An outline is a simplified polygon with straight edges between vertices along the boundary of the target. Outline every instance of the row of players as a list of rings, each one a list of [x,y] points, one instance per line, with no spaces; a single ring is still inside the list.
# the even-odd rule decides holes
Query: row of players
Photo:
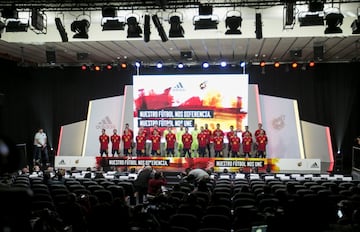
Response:
[[[229,131],[225,133],[220,127],[220,124],[218,123],[215,130],[211,131],[206,124],[198,129],[197,124],[190,133],[189,128],[181,126],[175,131],[170,126],[163,131],[157,126],[150,128],[139,128],[138,134],[134,137],[134,133],[127,123],[122,136],[118,135],[116,129],[113,130],[113,134],[110,136],[106,134],[106,130],[102,128],[102,133],[99,137],[100,147],[100,156],[109,155],[109,145],[111,141],[111,152],[112,156],[116,155],[120,156],[120,143],[122,143],[123,156],[132,156],[135,149],[137,157],[148,156],[159,156],[163,153],[167,156],[172,157],[176,156],[181,157],[224,157],[225,154],[230,157],[240,157],[240,151],[244,157],[250,157],[253,150],[257,158],[265,158],[266,154],[266,146],[268,142],[268,138],[265,131],[262,127],[261,123],[258,124],[258,128],[255,132],[253,137],[247,125],[242,133],[231,126]],[[241,133],[241,136],[237,135]]]

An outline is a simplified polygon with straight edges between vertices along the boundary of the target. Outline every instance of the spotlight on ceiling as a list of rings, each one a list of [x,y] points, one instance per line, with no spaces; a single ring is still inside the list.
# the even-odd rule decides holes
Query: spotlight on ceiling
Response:
[[[352,32],[352,34],[360,34],[360,16],[358,16],[358,18],[354,20],[351,24]]]
[[[180,14],[175,14],[178,12],[174,12],[169,15],[169,22],[170,26],[169,35],[170,38],[184,37],[184,33],[185,33],[183,28],[181,24],[182,24],[182,15]]]
[[[157,62],[156,65],[157,68],[160,69],[163,67],[163,63],[161,62]]]
[[[142,30],[140,26],[139,25],[139,17],[134,16],[136,15],[130,15],[132,16],[128,17],[126,21],[127,21],[128,30],[127,31],[127,38],[138,38],[142,37],[141,34],[142,34]]]
[[[221,61],[220,64],[221,67],[226,67],[227,66],[227,62],[225,61]]]
[[[15,4],[12,4],[14,5],[8,7],[4,7],[1,11],[1,17],[5,19],[5,28],[6,32],[25,32],[28,30],[29,24],[29,19],[27,18],[19,18],[19,14],[16,8]]]
[[[310,12],[314,12],[323,11],[325,2],[327,1],[325,0],[309,0],[308,9]]]
[[[330,13],[325,16],[325,19],[327,27],[324,32],[325,34],[342,33],[342,29],[339,27],[342,25],[344,17],[340,12],[336,13]]]
[[[152,18],[153,22],[156,27],[158,31],[158,33],[163,43],[164,42],[168,41],[168,38],[158,16],[156,14],[152,16]]]
[[[47,32],[47,18],[45,13],[44,12],[40,12],[40,9],[36,8],[33,8],[31,12],[31,28],[35,33],[40,34],[46,34]]]
[[[202,65],[203,68],[205,69],[209,68],[209,63],[207,62],[203,62]]]
[[[89,20],[85,19],[81,19],[83,20],[77,20],[72,22],[71,27],[71,31],[75,32],[75,35],[74,33],[73,38],[86,39],[90,38],[89,37],[88,34],[88,30],[90,26],[90,24]]]
[[[225,26],[229,28],[225,33],[226,34],[242,34],[242,33],[239,28],[240,28],[242,24],[242,20],[241,13],[238,11],[230,11],[226,14],[227,16],[225,22]]]
[[[68,38],[65,28],[62,23],[61,19],[57,17],[55,18],[55,22],[57,29],[58,30],[62,40],[62,42],[68,42]]]
[[[194,29],[196,30],[203,29],[217,29],[217,26],[219,22],[219,20],[217,16],[212,14],[213,10],[213,9],[212,5],[206,4],[200,4],[198,10],[199,8],[199,15],[193,17],[193,23],[195,27]]]
[[[184,64],[182,63],[178,63],[177,67],[180,69],[184,68]]]
[[[102,8],[102,14],[101,25],[103,29],[102,28],[103,31],[110,30],[124,30],[125,24],[125,18],[123,17],[118,17],[116,8],[112,6],[107,6]]]
[[[298,19],[300,23],[300,26],[311,26],[324,25],[324,11],[323,13],[324,8],[324,4],[327,0],[309,0],[308,8],[308,12],[300,12],[298,16]]]

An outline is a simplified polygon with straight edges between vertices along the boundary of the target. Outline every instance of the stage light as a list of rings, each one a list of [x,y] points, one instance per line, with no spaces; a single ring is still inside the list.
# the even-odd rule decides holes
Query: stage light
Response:
[[[88,34],[88,30],[90,26],[90,22],[86,19],[81,19],[83,20],[77,20],[72,22],[71,27],[71,31],[75,32],[75,35],[74,33],[73,38],[86,39],[90,38],[89,37]]]
[[[298,67],[298,63],[296,62],[292,62],[291,65],[292,68],[295,69]]]
[[[146,14],[144,17],[144,42],[149,42],[150,40],[150,15]]]
[[[256,28],[255,32],[256,36],[256,39],[261,39],[263,38],[262,31],[262,22],[261,15],[260,13],[256,13],[256,17],[255,18],[256,20],[255,25],[256,23]]]
[[[94,68],[95,71],[101,71],[101,67],[99,65],[95,65]]]
[[[81,70],[84,71],[86,71],[88,69],[87,64],[86,66],[85,64],[81,66]]]
[[[41,33],[46,34],[47,30],[47,19],[45,14],[40,12],[40,10],[36,8],[34,8],[33,10],[32,8],[31,20],[31,24],[32,28],[35,32],[36,33]]]
[[[358,18],[353,21],[351,25],[352,30],[352,34],[360,34],[360,16],[358,16]]]
[[[325,4],[326,0],[309,0],[308,9],[310,12],[314,12],[323,11],[324,7],[324,2]]]
[[[310,69],[311,68],[315,67],[315,62],[314,61],[310,61],[309,64]]]
[[[163,67],[163,63],[162,62],[158,62],[156,65],[156,67],[160,69],[161,68]]]
[[[220,64],[221,67],[226,67],[227,65],[228,64],[224,61],[223,60]]]
[[[240,65],[240,67],[244,68],[246,65],[246,63],[245,62],[241,62]]]
[[[325,34],[342,33],[342,28],[341,30],[340,25],[342,25],[344,16],[340,13],[328,13],[325,18],[327,27],[324,32]]]
[[[275,68],[279,68],[280,67],[280,63],[281,62],[278,61],[274,62],[274,66]]]
[[[299,19],[300,26],[317,26],[324,25],[324,19],[322,15],[323,14],[317,13],[308,13],[304,15],[299,14],[298,17],[298,21]]]
[[[240,28],[242,24],[242,20],[241,13],[238,11],[228,11],[226,15],[225,24],[225,26],[229,28],[225,33],[226,34],[242,34],[242,33],[239,28]]]
[[[124,30],[125,24],[125,18],[123,17],[118,17],[116,8],[112,6],[106,6],[102,8],[102,18],[101,23],[102,29],[103,31],[110,30]]]
[[[127,63],[126,62],[122,62],[120,66],[122,69],[126,69],[127,67]]]
[[[135,63],[135,67],[138,68],[140,68],[141,64],[141,62],[137,61]]]
[[[176,66],[180,69],[184,68],[184,64],[182,63],[180,63]]]
[[[60,18],[56,17],[55,20],[55,22],[57,29],[58,30],[62,40],[62,42],[68,42],[68,38],[65,28],[62,23]]]
[[[265,67],[266,63],[265,61],[261,61],[259,65],[261,66],[259,67]]]
[[[142,31],[141,27],[139,25],[137,17],[133,16],[131,16],[127,18],[127,24],[128,28],[127,33],[127,38],[137,38],[141,37]]]
[[[202,65],[202,67],[206,69],[207,68],[209,68],[209,63],[207,62],[203,62]]]
[[[6,32],[27,32],[29,26],[29,22],[28,19],[18,19],[8,18],[10,19],[6,19],[5,23],[6,27]]]
[[[0,22],[0,37],[1,39],[1,35],[4,30],[5,26],[5,23],[1,21]]]
[[[113,66],[110,64],[108,64],[105,66],[106,70],[112,70]]]
[[[168,39],[167,35],[164,30],[164,29],[157,15],[156,14],[152,16],[153,23],[154,23],[158,31],[158,33],[163,43],[164,42],[168,41]]]
[[[199,15],[193,17],[193,23],[195,26],[194,30],[205,29],[217,29],[217,26],[219,22],[219,18],[214,15],[212,15],[213,9],[211,5],[207,4],[199,4],[199,9],[198,7],[199,12]]]
[[[179,15],[175,15],[173,12],[172,14],[169,18],[170,29],[169,30],[169,37],[171,38],[184,37],[184,33],[185,33],[183,28],[181,24],[182,23],[182,19]]]

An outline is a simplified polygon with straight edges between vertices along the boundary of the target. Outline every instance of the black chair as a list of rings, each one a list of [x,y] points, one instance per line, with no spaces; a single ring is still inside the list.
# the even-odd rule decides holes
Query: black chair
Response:
[[[200,223],[200,228],[210,228],[208,227],[215,228],[224,229],[228,231],[232,228],[232,223],[231,219],[227,216],[219,214],[207,214],[203,216]]]
[[[169,224],[172,226],[179,227],[184,227],[190,230],[191,231],[195,231],[197,230],[199,225],[199,221],[197,217],[195,215],[191,214],[187,214],[181,213],[182,214],[176,213],[172,215],[169,220]]]

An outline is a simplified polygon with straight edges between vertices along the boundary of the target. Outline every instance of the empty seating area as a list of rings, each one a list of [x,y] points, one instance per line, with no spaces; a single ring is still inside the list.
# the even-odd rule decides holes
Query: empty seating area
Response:
[[[0,216],[2,228],[14,228],[9,231],[106,231],[110,230],[119,231],[132,231],[187,232],[192,231],[197,232],[218,231],[251,232],[254,227],[266,227],[266,231],[319,231],[323,232],[344,231],[360,231],[360,181],[340,175],[268,174],[225,175],[215,174],[206,182],[207,190],[179,179],[176,184],[172,178],[171,185],[167,186],[167,191],[143,204],[137,204],[135,190],[133,184],[134,177],[127,178],[104,173],[103,177],[94,177],[86,178],[82,175],[65,176],[62,180],[45,182],[43,176],[27,175],[19,175],[2,182],[0,194],[2,212]],[[16,222],[23,221],[22,227]]]

